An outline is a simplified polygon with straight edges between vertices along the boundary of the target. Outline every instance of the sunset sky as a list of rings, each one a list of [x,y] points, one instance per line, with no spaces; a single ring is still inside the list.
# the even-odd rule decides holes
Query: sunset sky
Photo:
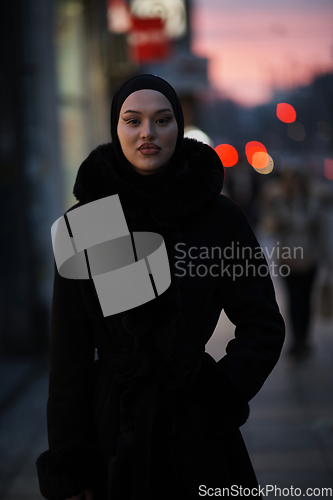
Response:
[[[315,72],[333,69],[333,0],[192,0],[193,6],[192,22],[193,30],[192,50],[198,55],[209,58],[209,78],[212,85],[231,98],[249,106],[267,102],[271,96],[273,87],[285,89],[304,83],[308,83]]]

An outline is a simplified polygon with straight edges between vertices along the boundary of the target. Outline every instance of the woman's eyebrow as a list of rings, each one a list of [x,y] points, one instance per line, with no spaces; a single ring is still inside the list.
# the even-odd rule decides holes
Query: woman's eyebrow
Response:
[[[161,109],[155,112],[155,114],[158,114],[162,112],[166,112],[168,111],[172,113],[172,111],[168,108],[164,108],[162,109]],[[141,115],[142,113],[138,111],[132,110],[127,110],[122,114],[132,113],[139,114]]]
[[[161,109],[157,111],[156,111],[155,115],[156,114],[163,112],[167,112],[168,111],[172,113],[172,112],[173,111],[168,108],[164,108],[162,109]]]

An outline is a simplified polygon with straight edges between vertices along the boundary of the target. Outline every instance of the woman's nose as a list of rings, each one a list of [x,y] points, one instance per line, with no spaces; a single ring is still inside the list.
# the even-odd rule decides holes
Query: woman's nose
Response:
[[[141,132],[141,137],[146,139],[155,137],[154,133],[154,129],[152,125],[148,120],[147,122],[143,122]]]

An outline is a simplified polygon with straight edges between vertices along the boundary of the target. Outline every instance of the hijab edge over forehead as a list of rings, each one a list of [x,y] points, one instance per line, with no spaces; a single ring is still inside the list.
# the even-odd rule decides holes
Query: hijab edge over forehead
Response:
[[[172,106],[178,125],[182,125],[182,123],[178,123],[180,118],[183,118],[182,111],[179,99],[173,87],[165,80],[155,75],[143,74],[134,77],[128,80],[119,88],[114,97],[113,100],[111,112],[111,121],[113,118],[113,114],[117,121],[118,120],[121,107],[126,98],[133,93],[140,90],[155,90],[163,94],[169,101]]]
[[[160,77],[153,75],[145,74],[136,76],[125,82],[118,90],[113,97],[111,109],[111,134],[113,146],[116,156],[121,168],[121,174],[128,180],[142,186],[155,184],[160,180],[164,179],[167,175],[172,170],[172,166],[179,157],[183,148],[184,124],[184,119],[180,101],[175,91],[171,85]],[[160,171],[149,175],[143,175],[135,171],[123,153],[120,143],[117,131],[119,116],[122,105],[129,95],[139,90],[147,90],[155,90],[163,94],[171,104],[177,124],[178,128],[177,140],[175,150],[167,166]]]

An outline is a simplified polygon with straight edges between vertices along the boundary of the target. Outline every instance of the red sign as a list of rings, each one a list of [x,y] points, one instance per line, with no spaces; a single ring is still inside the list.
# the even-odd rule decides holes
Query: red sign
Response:
[[[132,15],[132,25],[131,30],[128,36],[128,41],[130,49],[130,55],[132,60],[137,63],[142,64],[151,62],[164,60],[170,57],[171,51],[170,41],[166,33],[165,26],[165,21],[160,18],[139,18]]]

